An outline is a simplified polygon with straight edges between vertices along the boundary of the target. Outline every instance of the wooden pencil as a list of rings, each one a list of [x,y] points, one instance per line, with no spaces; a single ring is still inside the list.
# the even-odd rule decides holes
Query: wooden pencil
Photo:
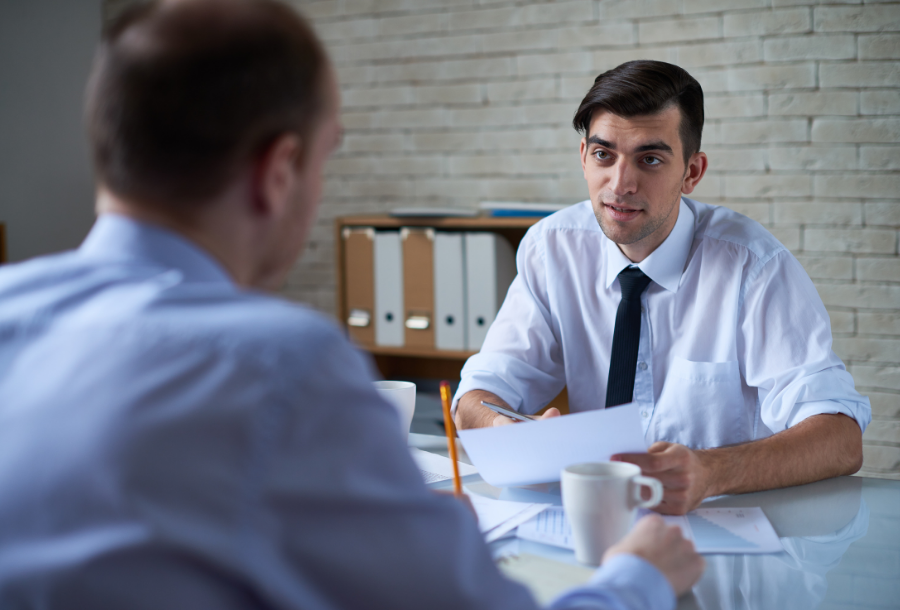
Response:
[[[455,439],[456,436],[455,429],[451,413],[451,401],[450,386],[447,381],[440,382],[440,393],[444,417],[445,431],[448,442],[448,448],[453,470],[454,480],[454,492],[456,496],[462,496],[462,491],[461,479],[459,472],[458,457]]]

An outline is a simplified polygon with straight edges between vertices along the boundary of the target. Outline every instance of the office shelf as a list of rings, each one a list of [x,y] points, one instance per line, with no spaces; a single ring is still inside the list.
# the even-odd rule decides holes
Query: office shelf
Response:
[[[347,285],[343,242],[342,235],[344,228],[371,227],[377,229],[398,229],[402,227],[429,227],[437,230],[458,231],[490,231],[504,236],[516,249],[529,228],[541,219],[540,217],[394,217],[386,215],[356,215],[340,217],[335,220],[337,314],[340,321],[345,325],[349,314],[345,298]],[[371,354],[382,375],[387,379],[411,377],[458,380],[461,369],[466,360],[476,352],[427,349],[408,347],[387,347],[365,344],[359,346]],[[565,390],[551,404],[567,413],[567,396]]]
[[[365,349],[374,355],[385,356],[402,356],[422,358],[460,360],[465,360],[478,352],[472,351],[462,351],[397,347],[367,346]]]

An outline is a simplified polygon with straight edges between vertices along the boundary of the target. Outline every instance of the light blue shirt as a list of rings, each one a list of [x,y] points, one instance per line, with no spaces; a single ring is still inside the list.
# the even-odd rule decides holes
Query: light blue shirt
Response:
[[[209,255],[173,233],[117,216],[101,216],[81,249],[0,269],[0,607],[64,609],[347,608],[433,609],[534,608],[534,601],[524,588],[502,577],[492,562],[472,515],[458,502],[427,490],[402,438],[394,409],[373,390],[373,368],[330,321],[304,307],[238,288]],[[658,570],[635,556],[619,556],[596,572],[591,584],[557,599],[552,608],[669,609],[675,604],[672,590]]]
[[[639,404],[646,442],[669,441],[697,449],[723,446],[765,438],[818,413],[842,413],[856,420],[863,432],[871,419],[870,401],[855,390],[852,378],[833,351],[829,316],[810,279],[794,256],[758,223],[728,209],[681,198],[676,225],[663,243],[637,266],[653,281],[641,296],[642,316],[633,401]],[[540,410],[566,386],[571,412],[604,408],[616,311],[622,296],[617,275],[632,263],[601,230],[588,200],[543,219],[528,231],[517,252],[518,273],[480,351],[466,362],[455,399],[476,388],[495,393],[514,408],[530,414]]]

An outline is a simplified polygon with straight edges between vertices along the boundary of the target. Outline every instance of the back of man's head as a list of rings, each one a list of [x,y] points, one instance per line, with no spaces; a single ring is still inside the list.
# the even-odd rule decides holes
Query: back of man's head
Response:
[[[290,8],[274,0],[175,0],[144,3],[126,12],[104,32],[87,90],[87,123],[97,178],[103,186],[121,199],[183,211],[211,199],[223,191],[243,168],[248,167],[280,135],[293,132],[306,139],[323,105],[328,61],[322,46],[310,26]]]
[[[574,129],[585,135],[589,135],[590,124],[596,111],[606,111],[626,118],[656,114],[674,105],[678,107],[681,113],[680,132],[685,162],[700,149],[704,119],[703,94],[700,84],[688,73],[678,66],[660,61],[638,60],[624,63],[599,75],[581,103],[573,120]]]

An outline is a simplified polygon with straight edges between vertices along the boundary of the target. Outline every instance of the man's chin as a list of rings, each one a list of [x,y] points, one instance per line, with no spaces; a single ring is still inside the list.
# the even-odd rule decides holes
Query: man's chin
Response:
[[[636,240],[635,236],[641,234],[641,224],[633,221],[640,219],[641,214],[638,214],[636,218],[632,220],[623,222],[617,219],[603,210],[600,215],[596,215],[599,225],[604,234],[611,240],[619,244],[629,244]]]
[[[621,245],[627,245],[632,243],[637,240],[634,237],[637,231],[629,230],[625,230],[621,227],[616,225],[616,223],[610,223],[604,220],[600,220],[599,225],[602,231],[606,237],[615,243]]]

